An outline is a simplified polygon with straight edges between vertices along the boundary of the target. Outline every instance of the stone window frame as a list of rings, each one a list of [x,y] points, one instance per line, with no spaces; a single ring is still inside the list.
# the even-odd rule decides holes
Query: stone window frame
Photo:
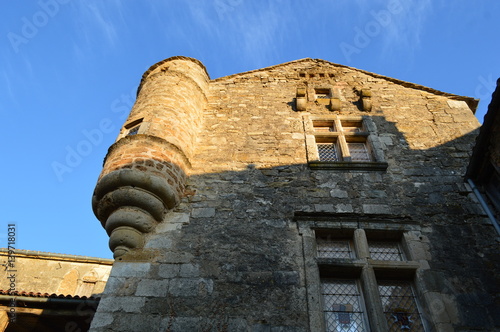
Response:
[[[382,146],[376,132],[376,127],[373,121],[369,116],[337,115],[318,115],[304,114],[303,118],[308,166],[312,169],[347,170],[372,171],[385,171],[388,166],[382,151]],[[336,141],[343,156],[341,161],[322,161],[319,156],[317,140],[330,140],[332,143]],[[355,133],[347,132],[340,130],[328,133],[321,131],[316,131],[313,123],[322,121],[334,122],[337,128],[342,128],[342,123],[349,122],[359,122],[362,124],[363,132]],[[347,145],[350,140],[360,140],[365,143],[372,160],[370,161],[352,161],[348,153],[349,149]]]
[[[429,268],[425,253],[426,249],[419,245],[420,226],[406,217],[398,217],[386,215],[364,215],[329,213],[295,213],[295,219],[302,241],[310,329],[316,331],[326,331],[322,299],[321,284],[322,278],[345,278],[359,280],[362,287],[362,294],[370,331],[387,331],[388,329],[380,298],[377,281],[387,279],[409,281],[418,300],[419,309],[425,330],[430,332],[432,324],[425,308],[429,307],[425,289],[419,281],[422,271]],[[344,239],[352,239],[356,252],[356,259],[338,259],[318,258],[316,245],[317,233],[328,233],[335,234],[335,238]],[[367,245],[368,239],[398,241],[406,259],[402,261],[378,261],[370,259]]]
[[[118,138],[119,139],[120,139],[127,136],[132,136],[140,134],[143,134],[147,132],[149,126],[149,122],[144,122],[144,118],[141,118],[130,121],[129,121],[125,124],[124,125]]]

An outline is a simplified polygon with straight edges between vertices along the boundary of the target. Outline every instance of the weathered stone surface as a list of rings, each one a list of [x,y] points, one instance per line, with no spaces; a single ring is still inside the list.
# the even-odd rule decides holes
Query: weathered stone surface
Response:
[[[146,125],[139,134],[147,141],[148,135],[168,140],[171,147],[163,150],[154,138],[151,146],[137,144],[135,139],[125,138],[126,126],[106,162],[103,173],[125,168],[162,176],[180,199],[165,212],[163,219],[145,236],[145,248],[156,254],[147,262],[118,262],[113,269],[110,291],[98,311],[115,312],[114,321],[106,326],[100,321],[93,331],[134,331],[124,325],[126,305],[120,303],[118,286],[137,278],[138,309],[128,316],[136,325],[140,314],[159,320],[162,331],[224,330],[235,331],[320,331],[324,320],[320,297],[320,274],[316,257],[315,233],[333,229],[332,234],[353,234],[356,229],[365,229],[367,238],[400,239],[409,262],[377,265],[374,275],[384,276],[384,268],[399,268],[413,281],[424,312],[431,317],[430,328],[438,330],[463,329],[493,330],[500,327],[494,317],[499,304],[499,242],[468,188],[463,186],[463,176],[479,125],[468,105],[474,105],[474,100],[320,60],[306,59],[213,80],[203,79],[204,68],[194,59],[165,61],[152,68],[143,78],[140,94],[127,123],[141,117]],[[318,155],[313,119],[362,119],[366,125],[372,157],[388,168],[363,167],[352,170],[344,163],[341,168],[320,169],[309,167],[312,149]],[[332,112],[327,104],[316,101],[316,88],[329,89],[339,101],[339,109]],[[303,99],[299,110],[295,108],[298,87]],[[357,262],[358,268],[374,261],[364,257]],[[335,277],[335,271],[320,270],[329,277]],[[350,277],[359,278],[352,270]]]
[[[169,280],[143,279],[138,283],[135,295],[140,296],[150,296],[159,297],[166,296],[168,289],[169,284]]]

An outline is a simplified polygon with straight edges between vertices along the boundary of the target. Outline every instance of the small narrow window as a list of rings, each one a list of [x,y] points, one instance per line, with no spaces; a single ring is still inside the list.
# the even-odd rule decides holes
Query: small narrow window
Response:
[[[315,91],[316,99],[329,99],[331,95],[330,94],[330,89],[326,88],[316,88]]]
[[[136,126],[130,129],[127,134],[128,136],[135,135],[138,133],[140,126],[139,124],[138,126]]]
[[[143,118],[142,118],[131,122],[125,125],[125,129],[127,129],[127,131],[126,135],[129,136],[138,134],[140,126],[143,120]]]

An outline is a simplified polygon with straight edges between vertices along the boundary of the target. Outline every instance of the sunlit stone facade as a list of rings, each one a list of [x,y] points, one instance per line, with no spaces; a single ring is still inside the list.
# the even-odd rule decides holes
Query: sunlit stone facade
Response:
[[[498,312],[498,235],[463,179],[479,124],[473,113],[478,101],[321,60],[305,59],[211,80],[199,60],[177,56],[154,65],[142,78],[136,102],[115,143],[110,148],[93,197],[94,212],[110,235],[110,245],[116,260],[90,330],[95,331],[385,331],[410,330],[414,331],[493,330],[500,327]]]

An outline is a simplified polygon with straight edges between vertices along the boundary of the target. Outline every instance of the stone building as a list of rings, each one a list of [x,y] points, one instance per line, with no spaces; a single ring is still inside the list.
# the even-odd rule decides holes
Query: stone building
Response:
[[[500,134],[500,79],[498,79],[496,89],[492,96],[492,100],[489,106],[479,133],[477,137],[470,163],[466,173],[467,180],[471,186],[476,192],[489,217],[499,233],[500,231]]]
[[[447,331],[494,330],[500,328],[499,236],[464,178],[479,125],[473,114],[478,101],[322,60],[304,59],[211,80],[203,64],[189,57],[173,57],[153,65],[142,77],[136,102],[118,137],[109,150],[93,196],[93,211],[108,233],[115,261],[90,331]]]
[[[15,249],[11,250],[1,248],[0,253],[0,259],[2,266],[0,274],[0,331],[17,332],[34,331],[38,332],[51,331],[64,331],[68,332],[87,331],[98,304],[100,296],[108,278],[113,260],[107,259]]]

